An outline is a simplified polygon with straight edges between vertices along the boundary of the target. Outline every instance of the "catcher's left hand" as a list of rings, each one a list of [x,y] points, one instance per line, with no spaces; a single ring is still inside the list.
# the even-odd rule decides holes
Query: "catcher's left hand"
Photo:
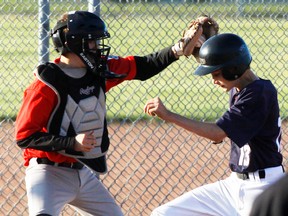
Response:
[[[187,57],[191,55],[193,55],[196,59],[198,62],[199,52],[200,48],[205,41],[209,38],[217,34],[218,34],[219,28],[219,27],[217,23],[213,18],[206,16],[202,16],[195,19],[197,20],[192,20],[189,24],[188,28],[183,33],[182,37],[172,48],[173,51],[176,56],[181,56],[183,55]]]

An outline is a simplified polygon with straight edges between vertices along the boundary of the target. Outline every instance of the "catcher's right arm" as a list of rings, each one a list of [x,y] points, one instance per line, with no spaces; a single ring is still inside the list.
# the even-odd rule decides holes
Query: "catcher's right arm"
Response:
[[[219,28],[219,27],[217,23],[213,18],[206,16],[202,16],[195,19],[197,20],[192,20],[189,24],[187,30],[184,31],[182,37],[172,48],[173,51],[175,55],[179,57],[183,55],[187,57],[191,55],[193,55],[196,59],[198,61],[200,47],[207,39],[217,34],[218,34]]]

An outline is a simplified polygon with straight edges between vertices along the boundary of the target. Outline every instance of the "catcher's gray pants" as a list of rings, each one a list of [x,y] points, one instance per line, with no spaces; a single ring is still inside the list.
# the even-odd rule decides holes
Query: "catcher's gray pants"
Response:
[[[34,158],[30,160],[30,164],[26,170],[26,177],[25,177],[28,201],[29,209],[29,215],[34,216],[41,213],[49,214],[53,216],[59,215],[65,204],[69,204],[73,207],[79,207],[75,209],[84,215],[115,216],[124,216],[120,208],[116,203],[113,198],[105,187],[89,169],[85,167],[79,170],[74,169],[43,164],[38,164]]]
[[[245,180],[238,178],[236,173],[232,173],[229,177],[224,180],[218,181],[214,183],[205,185],[192,190],[177,198],[157,208],[152,212],[151,216],[192,216],[190,215],[197,216],[248,216],[251,210],[255,198],[269,186],[280,178],[284,176],[283,170],[282,166],[265,169],[266,176],[261,180],[257,172],[253,173],[249,173],[249,179]]]

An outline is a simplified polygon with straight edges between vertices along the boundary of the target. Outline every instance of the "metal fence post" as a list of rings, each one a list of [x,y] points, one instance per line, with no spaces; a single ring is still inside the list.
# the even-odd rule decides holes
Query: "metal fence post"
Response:
[[[244,8],[245,0],[237,0],[236,2],[237,8],[238,6],[237,15],[239,16],[243,16]]]
[[[100,17],[100,0],[88,0],[88,11],[95,14]],[[98,174],[96,174],[97,177],[100,181],[100,175]]]
[[[100,0],[89,0],[88,3],[88,11],[91,12],[95,13],[96,15],[100,16]]]
[[[38,45],[38,49],[39,63],[41,63],[49,61],[49,19],[50,9],[49,0],[39,0],[38,3],[38,11],[39,13],[38,18],[39,22]]]

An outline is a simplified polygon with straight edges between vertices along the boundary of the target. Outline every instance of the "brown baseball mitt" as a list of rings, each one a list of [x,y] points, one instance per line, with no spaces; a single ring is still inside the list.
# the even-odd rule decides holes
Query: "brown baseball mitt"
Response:
[[[189,24],[187,30],[184,31],[182,37],[172,48],[173,52],[178,56],[182,56],[183,55],[187,57],[191,55],[193,55],[196,59],[197,60],[199,56],[199,51],[202,44],[209,38],[217,34],[218,34],[219,28],[218,24],[217,23],[213,18],[206,16],[202,16],[195,19],[197,20],[192,20]]]

